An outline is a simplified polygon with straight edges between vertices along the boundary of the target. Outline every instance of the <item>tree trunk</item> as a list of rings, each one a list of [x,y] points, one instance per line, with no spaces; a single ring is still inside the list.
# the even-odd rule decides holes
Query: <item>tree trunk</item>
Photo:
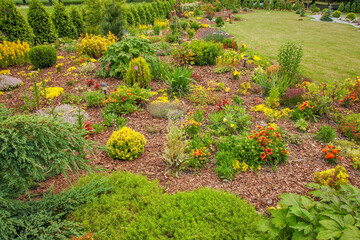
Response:
[[[26,0],[23,0],[23,4],[26,4]]]

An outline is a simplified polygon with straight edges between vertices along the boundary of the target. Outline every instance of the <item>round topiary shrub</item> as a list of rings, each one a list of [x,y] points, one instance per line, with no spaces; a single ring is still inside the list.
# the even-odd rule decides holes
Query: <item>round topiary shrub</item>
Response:
[[[349,13],[346,15],[346,19],[348,19],[352,21],[355,20],[356,16],[356,14],[354,13]]]
[[[151,75],[149,67],[146,61],[142,57],[138,57],[131,60],[129,67],[126,73],[125,82],[129,85],[133,85],[136,83],[141,87],[146,87],[150,81],[151,79]]]
[[[137,158],[143,153],[146,142],[145,138],[142,134],[135,131],[127,127],[120,128],[120,130],[113,132],[107,143],[108,153],[110,157],[115,159],[130,160],[130,161]]]
[[[41,69],[55,65],[57,60],[57,50],[54,48],[50,46],[40,45],[42,46],[37,46],[30,49],[29,54],[29,58],[31,63],[36,69],[39,68]]]
[[[341,11],[337,10],[333,12],[332,17],[337,18],[339,18],[341,15]]]

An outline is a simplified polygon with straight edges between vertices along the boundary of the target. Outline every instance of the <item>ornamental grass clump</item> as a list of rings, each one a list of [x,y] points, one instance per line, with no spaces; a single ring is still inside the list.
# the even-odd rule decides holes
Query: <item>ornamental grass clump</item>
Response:
[[[127,127],[120,128],[120,130],[113,132],[107,143],[108,153],[111,158],[123,160],[127,160],[131,161],[139,157],[143,153],[146,142],[145,137],[141,134]]]
[[[141,57],[137,57],[139,58],[132,59],[129,65],[129,67],[126,73],[125,81],[127,84],[132,86],[136,83],[141,87],[143,88],[148,86],[148,84],[151,80],[150,68],[146,61]]]
[[[314,182],[318,184],[331,187],[333,189],[338,190],[340,189],[340,185],[345,185],[349,183],[348,175],[345,168],[339,165],[334,168],[319,172],[315,172],[314,175]]]
[[[10,90],[19,86],[22,84],[23,84],[22,80],[17,78],[6,75],[0,75],[0,91],[5,91]]]

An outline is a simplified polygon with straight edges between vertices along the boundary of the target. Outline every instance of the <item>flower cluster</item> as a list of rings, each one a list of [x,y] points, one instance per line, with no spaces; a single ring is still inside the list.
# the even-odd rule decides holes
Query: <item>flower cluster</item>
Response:
[[[56,73],[59,74],[61,73],[61,68],[62,70],[63,63],[60,63],[56,65]]]
[[[275,119],[279,119],[284,117],[288,117],[292,110],[288,108],[285,108],[281,110],[278,110],[267,107],[265,104],[261,104],[252,108],[251,111],[259,112],[263,112],[267,118],[271,121],[272,121]]]
[[[340,97],[339,102],[346,106],[350,105],[351,102],[357,102],[359,101],[360,87],[360,76],[357,76],[355,80],[354,81],[350,80],[350,78],[346,80],[344,84],[344,89],[345,95],[344,97],[342,91],[339,91],[341,96]]]
[[[84,38],[81,39],[77,45],[78,49],[80,55],[87,55],[94,58],[100,58],[107,49],[107,45],[108,46],[116,42],[117,39],[115,35],[111,34],[111,32],[110,31],[108,35],[104,37],[96,35],[90,34],[91,35],[86,34]]]
[[[28,59],[28,55],[30,48],[29,44],[26,42],[21,42],[19,39],[17,42],[13,42],[3,41],[0,45],[0,68],[1,68],[13,65],[21,65],[25,63]]]
[[[194,120],[192,116],[193,113],[191,112],[189,112],[185,120],[183,121],[182,126],[183,127],[185,128],[185,132],[189,135],[191,136],[195,136],[200,130],[201,123]]]
[[[88,233],[85,234],[85,235],[78,237],[76,237],[72,236],[71,239],[68,240],[94,240],[93,235],[93,233],[91,232]]]
[[[88,139],[90,134],[94,133],[93,132],[93,127],[91,126],[91,122],[89,121],[87,121],[83,127],[83,129],[87,131],[86,135],[85,133],[85,138]]]
[[[228,101],[224,99],[221,99],[223,100],[215,105],[218,107],[218,111],[220,112],[221,111],[225,109],[223,108],[227,105],[230,105],[229,101]]]
[[[337,149],[333,146],[332,145],[328,145],[327,148],[323,148],[322,151],[325,159],[327,163],[337,164],[337,159],[341,160],[341,156],[339,154],[338,156],[339,150],[340,149]]]
[[[168,20],[155,19],[154,24],[154,26],[158,26],[162,29],[165,29],[168,25]]]
[[[200,24],[200,28],[208,28],[210,26],[207,24]]]
[[[163,93],[162,96],[159,97],[155,100],[151,102],[151,104],[160,103],[169,103],[173,101],[170,100],[167,93]],[[172,102],[178,103],[180,103],[180,101],[175,95],[174,97],[174,101]],[[155,95],[158,93],[154,92],[154,96]]]
[[[0,75],[10,75],[11,73],[11,71],[9,70],[1,70],[0,73]]]
[[[275,163],[281,162],[285,162],[289,153],[289,151],[285,148],[285,144],[282,143],[282,137],[280,133],[274,128],[270,126],[268,126],[265,128],[261,126],[256,126],[258,130],[254,130],[252,135],[248,136],[250,140],[255,140],[260,151],[259,157],[261,161],[265,161]]]
[[[307,101],[306,101],[304,102],[300,105],[299,106],[300,111],[307,111],[305,110],[309,108],[313,109],[315,107],[312,105]]]
[[[64,93],[64,89],[60,87],[48,87],[50,88],[46,88],[43,90],[41,92],[42,95],[45,95],[45,98],[49,100],[51,100],[63,94]]]
[[[240,79],[241,75],[236,69],[233,73],[233,78],[237,80],[238,79]]]
[[[125,160],[132,160],[138,157],[143,153],[146,142],[145,138],[142,134],[135,131],[127,127],[120,128],[120,130],[113,132],[107,143],[108,153],[111,158]]]
[[[91,58],[87,56],[81,56],[79,57],[74,61],[76,65],[81,66],[85,64],[86,63],[91,62],[95,63],[93,62],[97,62],[97,60],[93,58]]]
[[[123,86],[120,87],[116,89],[112,92],[111,92],[109,96],[103,103],[122,103],[126,101],[126,100],[130,100],[133,95],[130,90]]]
[[[99,90],[100,88],[100,84],[98,83],[95,84],[95,80],[93,79],[89,80],[86,80],[86,85],[89,87],[94,87],[95,90]]]
[[[196,149],[192,151],[192,153],[190,157],[187,161],[187,165],[193,168],[197,169],[202,167],[209,159],[209,158],[211,155],[209,151],[206,147],[202,147],[200,148],[196,148]]]
[[[314,182],[315,182],[322,185],[328,186],[336,190],[340,190],[340,185],[344,185],[348,184],[348,175],[345,168],[341,166],[337,166],[334,168],[330,169],[320,172],[315,172],[314,177]]]
[[[261,165],[260,165],[257,167],[253,166],[249,166],[246,162],[241,162],[241,163],[237,160],[233,160],[233,162],[232,166],[234,171],[237,171],[246,172],[249,168],[251,172],[252,171],[256,169],[259,170],[261,170]]]

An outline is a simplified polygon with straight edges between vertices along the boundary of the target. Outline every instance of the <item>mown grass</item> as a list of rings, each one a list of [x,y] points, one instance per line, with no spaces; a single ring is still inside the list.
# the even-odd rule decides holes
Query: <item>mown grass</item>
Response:
[[[294,41],[303,44],[304,55],[302,61],[302,73],[316,82],[342,81],[349,77],[353,78],[360,74],[360,48],[357,46],[360,41],[360,31],[354,27],[350,25],[311,21],[309,17],[305,17],[303,21],[298,20],[299,16],[293,12],[267,11],[259,10],[254,13],[248,14],[239,14],[238,16],[246,20],[230,24],[226,24],[224,30],[238,38],[243,43],[247,44],[248,48],[256,49],[258,53],[268,57],[276,59],[280,46],[288,41]]]

